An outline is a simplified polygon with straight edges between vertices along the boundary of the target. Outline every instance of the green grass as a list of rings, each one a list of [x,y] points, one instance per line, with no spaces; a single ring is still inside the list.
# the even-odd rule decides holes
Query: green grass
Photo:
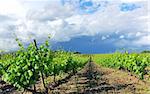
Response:
[[[106,59],[111,58],[113,54],[93,54],[92,57],[93,61],[97,63],[102,63],[102,61]]]

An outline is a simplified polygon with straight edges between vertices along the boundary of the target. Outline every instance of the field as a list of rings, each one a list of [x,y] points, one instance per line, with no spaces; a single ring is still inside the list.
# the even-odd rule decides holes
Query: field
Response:
[[[110,54],[76,54],[72,52],[68,52],[61,50],[53,51],[49,49],[49,45],[47,41],[43,44],[39,46],[36,45],[36,40],[32,43],[25,49],[22,44],[18,41],[20,48],[21,49],[13,53],[1,54],[0,57],[0,94],[150,94],[150,54],[142,53],[129,53],[126,51],[121,53],[117,52]]]

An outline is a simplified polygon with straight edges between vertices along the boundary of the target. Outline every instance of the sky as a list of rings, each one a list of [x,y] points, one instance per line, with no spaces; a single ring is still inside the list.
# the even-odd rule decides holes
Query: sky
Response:
[[[150,7],[149,9],[150,4],[150,0],[0,0],[0,50],[3,50],[7,52],[17,50],[18,48],[17,41],[16,43],[15,38],[19,38],[25,46],[26,46],[35,39],[37,40],[39,44],[43,43],[47,38],[49,34],[51,37],[50,43],[53,49],[63,49],[71,51],[78,51],[84,53],[109,53],[114,52],[117,50],[124,49],[136,51],[150,50]]]

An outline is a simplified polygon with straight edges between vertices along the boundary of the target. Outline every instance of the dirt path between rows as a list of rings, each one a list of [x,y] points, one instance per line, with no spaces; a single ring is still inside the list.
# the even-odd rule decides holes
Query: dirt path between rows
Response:
[[[64,83],[63,83],[60,85],[58,85],[52,89],[49,93],[54,94],[150,94],[150,88],[147,83],[144,82],[140,80],[134,76],[132,76],[126,72],[113,69],[100,67],[96,63],[90,62],[91,63],[87,63],[84,68],[80,71],[76,73],[77,74],[73,76]]]

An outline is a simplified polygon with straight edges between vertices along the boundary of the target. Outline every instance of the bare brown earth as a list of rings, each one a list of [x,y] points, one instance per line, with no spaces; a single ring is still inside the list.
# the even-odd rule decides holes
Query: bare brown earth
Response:
[[[80,71],[70,78],[67,82],[60,85],[54,88],[50,92],[50,93],[55,94],[150,94],[150,86],[145,82],[140,80],[134,76],[130,76],[132,75],[127,72],[113,69],[100,67],[96,63],[90,62],[92,63],[89,63]]]
[[[64,78],[65,79],[60,80],[55,83],[50,83],[48,86],[49,90],[49,94],[150,94],[150,85],[149,83],[138,79],[137,77],[133,76],[128,72],[118,70],[114,69],[101,67],[95,63],[91,62],[89,63],[87,63],[82,70],[78,71],[75,75],[71,74]],[[11,86],[5,83],[0,82],[0,94],[20,94],[23,92],[17,92],[14,87]],[[25,94],[30,94],[32,93],[26,92],[22,93]],[[39,85],[40,84],[36,85],[39,86]]]

